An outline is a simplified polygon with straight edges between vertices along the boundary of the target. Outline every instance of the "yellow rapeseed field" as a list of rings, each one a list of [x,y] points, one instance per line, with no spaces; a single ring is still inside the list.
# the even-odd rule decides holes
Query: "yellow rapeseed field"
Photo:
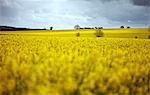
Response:
[[[78,37],[58,37],[40,36],[12,35],[0,35],[0,95],[150,95],[150,39],[140,39],[130,38],[126,39],[120,38],[110,38]]]

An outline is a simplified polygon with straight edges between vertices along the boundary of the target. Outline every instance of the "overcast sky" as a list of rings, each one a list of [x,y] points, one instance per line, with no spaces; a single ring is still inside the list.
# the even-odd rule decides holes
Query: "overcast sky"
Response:
[[[83,27],[93,27],[97,26],[110,27],[118,27],[122,25],[126,26],[139,27],[145,27],[149,25],[150,25],[150,0],[0,0],[0,25],[7,25],[20,27],[39,28],[48,28],[52,26],[56,29],[68,29],[72,28],[77,24]]]

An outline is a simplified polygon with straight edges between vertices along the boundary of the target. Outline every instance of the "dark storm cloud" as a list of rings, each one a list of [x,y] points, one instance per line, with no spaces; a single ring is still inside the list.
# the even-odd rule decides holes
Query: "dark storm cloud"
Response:
[[[132,1],[134,5],[143,6],[150,6],[150,0],[132,0]]]
[[[150,6],[150,0],[130,0],[132,4],[139,6]],[[118,1],[120,0],[98,0],[105,3],[107,2]],[[90,2],[94,1],[98,1],[96,0],[84,0],[87,1],[92,1]],[[129,0],[125,0],[127,1]],[[123,1],[124,0],[122,0],[122,1]]]

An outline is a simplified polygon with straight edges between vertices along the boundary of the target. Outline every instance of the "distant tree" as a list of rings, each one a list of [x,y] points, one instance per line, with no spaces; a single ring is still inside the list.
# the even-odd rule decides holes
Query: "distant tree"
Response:
[[[95,29],[98,29],[96,26]]]
[[[150,39],[150,35],[149,34],[148,39]]]
[[[92,29],[90,27],[86,27],[83,29]]]
[[[103,29],[103,27],[100,27],[100,29]]]
[[[127,26],[127,28],[132,28],[129,26]]]
[[[95,29],[103,29],[103,27],[95,27]]]
[[[53,30],[53,27],[50,27],[50,30]]]
[[[139,37],[135,36],[136,39]]]
[[[122,28],[124,28],[124,26],[119,27]]]
[[[79,25],[75,25],[74,28],[76,30],[80,29],[81,27]]]
[[[76,33],[76,37],[80,37],[80,33],[78,33],[80,32]]]
[[[104,37],[104,33],[99,29],[97,29],[95,34],[97,38],[98,37]]]

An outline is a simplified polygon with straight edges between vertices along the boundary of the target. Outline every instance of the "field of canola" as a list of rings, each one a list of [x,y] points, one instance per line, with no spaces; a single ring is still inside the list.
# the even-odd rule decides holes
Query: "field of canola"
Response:
[[[38,36],[0,35],[0,95],[150,95],[150,40],[146,39],[135,39],[103,38],[98,38],[66,37],[58,37]]]

